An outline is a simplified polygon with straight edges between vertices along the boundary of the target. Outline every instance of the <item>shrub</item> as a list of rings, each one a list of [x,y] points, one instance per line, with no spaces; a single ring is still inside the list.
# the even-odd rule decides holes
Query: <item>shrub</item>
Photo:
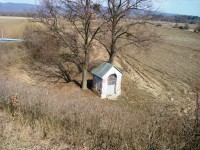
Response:
[[[162,25],[163,24],[159,23],[155,25],[158,27],[161,27]]]
[[[200,22],[198,23],[197,24],[197,25],[195,29],[194,28],[194,32],[200,32]]]
[[[189,25],[186,23],[183,28],[186,30],[190,29],[189,28]]]
[[[177,27],[180,29],[184,29],[184,27],[182,26]]]
[[[170,113],[170,109],[176,109],[169,105],[152,108],[146,108],[148,105],[144,107],[148,110],[138,109],[131,110],[129,104],[123,106],[116,103],[106,103],[101,101],[95,100],[84,93],[78,93],[67,97],[59,93],[55,93],[38,87],[29,87],[19,82],[10,84],[7,84],[6,78],[0,77],[0,102],[3,103],[9,104],[7,101],[14,92],[18,93],[18,99],[20,102],[20,115],[26,124],[22,124],[24,129],[27,122],[36,131],[40,131],[44,134],[42,138],[51,138],[52,134],[57,139],[62,139],[67,143],[73,147],[73,149],[103,149],[107,150],[114,149],[165,149],[166,147],[169,149],[185,149],[183,148],[192,149],[198,149],[199,146],[198,141],[193,140],[194,133],[193,128],[193,121],[189,113],[182,117],[176,114]]]
[[[172,27],[174,28],[178,28],[178,23],[177,23]]]
[[[43,26],[36,24],[28,24],[25,29],[24,34],[24,38],[28,40],[25,42],[25,46],[29,49],[31,54],[34,59],[41,60],[48,59],[52,59],[53,55],[54,57],[57,52],[58,52],[58,48],[60,47],[59,43],[60,43],[58,39],[55,37],[51,36],[51,33],[49,33],[47,34],[46,30]]]
[[[24,32],[24,38],[28,40],[25,43],[26,48],[29,50],[29,62],[31,62],[31,72],[36,74],[37,76],[41,78],[41,81],[48,80],[51,82],[57,82],[61,80],[65,80],[67,82],[71,82],[72,79],[71,76],[72,73],[79,73],[78,67],[75,65],[77,64],[72,61],[71,62],[65,57],[69,57],[68,49],[66,47],[62,47],[61,45],[61,41],[58,36],[54,35],[40,24],[33,23],[31,24],[32,23],[28,24]],[[63,55],[67,53],[68,55]],[[64,49],[62,52],[62,48]]]

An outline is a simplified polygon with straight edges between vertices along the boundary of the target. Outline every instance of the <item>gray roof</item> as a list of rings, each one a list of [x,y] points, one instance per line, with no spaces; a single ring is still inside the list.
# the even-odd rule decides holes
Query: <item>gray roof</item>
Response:
[[[122,71],[120,70],[112,64],[106,62],[102,63],[102,64],[98,66],[93,69],[92,69],[91,73],[101,78],[113,67],[115,67],[118,71],[122,73]]]

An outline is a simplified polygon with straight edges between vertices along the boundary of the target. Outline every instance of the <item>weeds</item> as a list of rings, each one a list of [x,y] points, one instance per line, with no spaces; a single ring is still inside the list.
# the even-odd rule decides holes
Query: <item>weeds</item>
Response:
[[[169,112],[167,107],[162,107],[158,109],[152,108],[148,110],[148,112],[138,110],[130,111],[125,107],[113,103],[113,104],[92,99],[88,100],[88,98],[83,96],[79,92],[80,98],[76,94],[67,100],[65,96],[57,95],[53,92],[47,91],[38,87],[29,87],[21,83],[16,83],[8,84],[6,78],[0,77],[0,100],[3,107],[9,111],[6,106],[10,106],[9,99],[14,92],[18,93],[18,96],[13,96],[11,100],[16,102],[16,99],[20,105],[15,105],[11,104],[15,110],[19,109],[20,113],[18,119],[22,124],[26,124],[33,129],[38,128],[42,139],[56,138],[77,149],[81,149],[85,148],[90,149],[107,149],[111,150],[118,149],[178,149],[187,147],[194,149],[200,146],[191,144],[188,146],[187,142],[192,139],[193,134],[192,130],[188,130],[193,128],[193,121],[191,118],[190,114],[185,115],[182,117],[176,115]],[[10,114],[14,114],[12,110]]]

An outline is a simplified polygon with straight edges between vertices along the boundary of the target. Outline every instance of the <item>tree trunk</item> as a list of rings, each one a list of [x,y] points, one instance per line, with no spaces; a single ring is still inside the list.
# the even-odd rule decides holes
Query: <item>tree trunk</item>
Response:
[[[84,66],[82,74],[82,89],[87,89],[87,68]]]
[[[82,82],[82,89],[87,89],[87,75],[89,60],[89,51],[90,49],[89,44],[88,40],[89,42],[89,29],[91,21],[90,18],[91,17],[90,14],[90,1],[88,0],[86,0],[85,9],[85,14],[84,18],[85,16],[84,22],[85,20],[84,25],[84,51],[85,55],[83,67]]]
[[[115,56],[115,53],[113,53],[110,55],[109,62],[109,63],[113,64]]]
[[[113,27],[113,31],[111,32],[113,32],[112,39],[111,48],[109,60],[109,63],[113,64],[116,52],[116,45],[115,32],[115,27]]]
[[[88,54],[89,49],[87,46],[85,49],[85,59],[82,70],[83,71],[82,74],[82,89],[87,89],[87,74],[88,70],[89,56],[89,52]]]
[[[115,7],[113,7],[113,14],[114,14],[112,23],[111,34],[111,45],[110,54],[109,63],[113,64],[116,52],[116,32],[117,22],[116,24],[117,20],[117,17],[115,9]]]

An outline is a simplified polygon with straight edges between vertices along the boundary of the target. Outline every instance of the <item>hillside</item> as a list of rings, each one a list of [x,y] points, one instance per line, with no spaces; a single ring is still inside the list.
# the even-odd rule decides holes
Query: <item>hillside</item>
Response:
[[[29,12],[38,6],[35,6],[37,5],[22,3],[1,3],[0,1],[0,12]]]
[[[124,71],[122,82],[122,94],[116,101],[102,100],[95,93],[90,90],[83,90],[78,86],[81,81],[81,72],[75,75],[72,82],[67,83],[61,78],[55,75],[58,71],[52,66],[42,64],[31,57],[31,49],[29,49],[22,43],[0,43],[1,48],[0,63],[0,149],[10,150],[21,149],[56,149],[60,150],[65,149],[75,150],[90,149],[96,150],[97,149],[113,150],[124,149],[156,149],[160,150],[167,149],[199,149],[199,138],[193,138],[196,133],[200,131],[194,124],[198,121],[195,116],[196,106],[196,94],[193,89],[194,85],[200,83],[200,34],[192,32],[188,30],[182,30],[172,27],[174,23],[158,22],[154,22],[156,24],[148,26],[159,34],[162,40],[151,47],[147,50],[140,50],[133,46],[129,47],[119,54],[115,62],[119,64],[123,67]],[[21,36],[28,20],[20,18],[10,19],[8,17],[0,18],[0,25],[4,25],[5,34],[14,36],[10,29],[17,32],[15,35]],[[106,52],[96,43],[93,49],[100,49],[100,52],[93,52],[90,57],[94,61],[101,61],[107,57]],[[13,111],[13,100],[19,104]],[[66,68],[71,66],[64,64]],[[157,23],[162,25],[156,26]],[[92,76],[87,79],[91,80]]]

